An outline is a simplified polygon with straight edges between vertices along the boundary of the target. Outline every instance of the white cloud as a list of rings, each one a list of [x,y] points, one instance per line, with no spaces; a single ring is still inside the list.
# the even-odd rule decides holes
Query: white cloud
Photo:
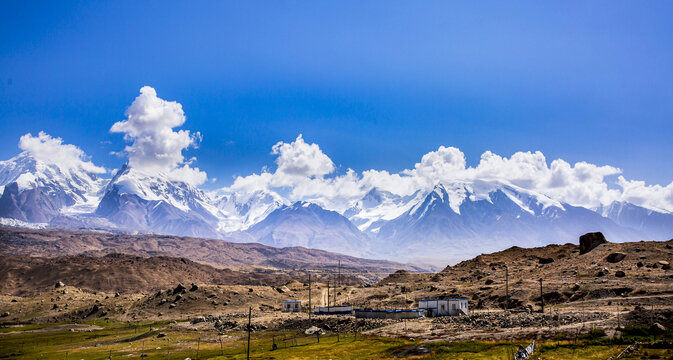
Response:
[[[639,205],[655,209],[661,209],[669,211],[673,211],[673,182],[672,182],[666,186],[656,185],[646,185],[644,181],[626,180],[623,176],[619,176],[618,181],[623,190],[621,200],[633,203]]]
[[[123,133],[126,141],[132,143],[124,148],[131,168],[150,174],[155,172],[164,173],[174,180],[182,181],[194,185],[203,184],[207,179],[206,173],[189,165],[193,160],[185,162],[182,151],[190,147],[197,147],[202,135],[197,132],[192,134],[187,130],[174,131],[173,128],[182,126],[186,119],[181,104],[173,101],[167,101],[157,97],[156,91],[151,87],[145,86],[140,89],[140,94],[133,102],[126,112],[127,119],[116,123],[109,129],[113,133]]]
[[[276,160],[277,168],[273,178],[275,186],[286,186],[294,184],[295,181],[300,181],[307,178],[319,178],[324,176],[333,172],[335,168],[333,163],[329,157],[323,153],[317,144],[309,144],[304,141],[303,137],[300,133],[294,142],[289,143],[279,142],[272,147],[272,155],[278,155]]]
[[[19,148],[28,153],[37,160],[49,164],[53,164],[64,170],[83,170],[90,173],[106,173],[105,169],[94,165],[84,151],[74,145],[68,144],[63,144],[63,140],[58,137],[54,138],[44,132],[39,132],[38,136],[34,136],[29,133],[22,136],[19,141]]]
[[[301,134],[293,143],[280,142],[273,147],[272,154],[277,155],[275,172],[266,170],[259,174],[238,177],[228,191],[238,191],[273,190],[277,188],[288,188],[289,201],[309,200],[341,212],[374,187],[400,195],[409,195],[419,190],[428,190],[438,183],[463,182],[467,184],[495,181],[542,193],[556,200],[578,206],[593,208],[619,200],[624,200],[647,207],[673,211],[673,183],[665,187],[658,185],[649,186],[637,181],[627,181],[621,176],[617,182],[613,177],[621,173],[621,169],[607,165],[601,166],[585,162],[569,163],[561,158],[548,162],[542,152],[518,152],[509,157],[504,157],[489,151],[484,152],[476,167],[467,167],[464,153],[455,147],[441,147],[424,155],[412,168],[396,173],[372,169],[359,173],[349,169],[342,175],[334,175],[335,165],[331,159],[321,151],[318,145],[306,143]],[[473,187],[473,191],[489,191],[488,187]]]

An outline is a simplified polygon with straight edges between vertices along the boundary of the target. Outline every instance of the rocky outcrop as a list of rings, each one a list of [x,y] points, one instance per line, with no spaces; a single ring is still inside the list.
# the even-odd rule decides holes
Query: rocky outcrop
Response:
[[[617,263],[623,260],[627,255],[626,253],[620,252],[615,252],[610,254],[606,257],[606,261],[610,263]]]
[[[607,243],[607,240],[601,232],[595,232],[591,233],[587,233],[579,237],[580,247],[580,255],[584,254],[589,252],[598,246],[604,243]]]

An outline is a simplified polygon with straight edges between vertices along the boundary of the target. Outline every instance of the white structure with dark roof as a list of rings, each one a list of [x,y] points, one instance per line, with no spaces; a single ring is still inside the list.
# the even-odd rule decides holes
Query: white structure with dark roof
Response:
[[[426,316],[430,317],[451,315],[450,316],[466,314],[465,315],[469,314],[468,303],[468,298],[453,298],[451,299],[427,299],[419,300],[419,309],[425,310]]]
[[[301,312],[301,301],[293,301],[289,300],[287,301],[283,301],[282,306],[282,312]]]

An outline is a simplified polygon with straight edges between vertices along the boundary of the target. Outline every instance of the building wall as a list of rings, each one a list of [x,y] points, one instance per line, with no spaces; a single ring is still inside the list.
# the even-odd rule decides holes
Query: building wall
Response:
[[[468,299],[431,299],[429,300],[419,300],[419,309],[425,309],[429,317],[430,316],[434,316],[459,315],[462,313],[458,310],[462,309],[466,314],[469,313],[468,306]]]
[[[301,310],[301,303],[299,302],[283,302],[282,307],[282,311],[285,312],[300,312]]]

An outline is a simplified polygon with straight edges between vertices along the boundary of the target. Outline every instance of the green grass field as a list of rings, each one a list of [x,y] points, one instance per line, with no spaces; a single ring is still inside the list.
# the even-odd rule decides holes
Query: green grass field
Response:
[[[124,323],[101,320],[88,324],[103,327],[98,330],[74,332],[66,328],[48,329],[54,325],[34,325],[0,328],[0,359],[183,359],[246,359],[246,333],[234,332],[221,336],[212,331],[176,330],[170,327],[168,323]],[[252,334],[250,353],[253,359],[374,359],[407,358],[430,359],[507,359],[507,354],[527,342],[487,342],[475,341],[453,342],[431,342],[423,343],[399,339],[357,336],[353,334],[343,335],[328,334],[321,336],[319,342],[317,337],[289,332],[278,332],[265,331]],[[545,359],[606,359],[619,353],[627,345],[623,344],[612,344],[608,341],[583,340],[576,344],[560,340],[541,343],[536,356]],[[629,359],[673,359],[673,350],[645,348]],[[277,350],[271,350],[275,339],[278,346]],[[160,333],[167,335],[158,339]]]

